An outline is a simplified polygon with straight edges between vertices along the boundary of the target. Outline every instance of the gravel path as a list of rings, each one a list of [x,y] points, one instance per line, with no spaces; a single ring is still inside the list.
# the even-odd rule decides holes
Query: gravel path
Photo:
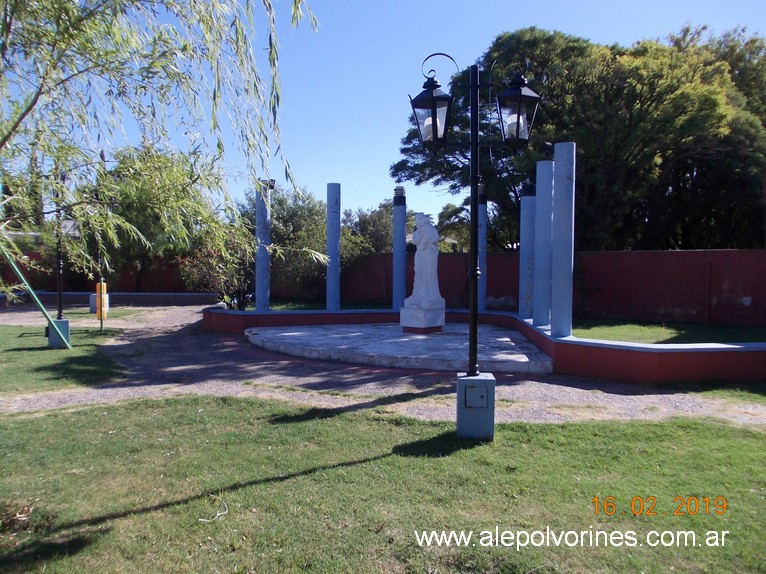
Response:
[[[243,337],[201,331],[201,307],[142,308],[125,318],[108,318],[107,327],[124,329],[101,348],[125,368],[125,376],[110,385],[22,395],[0,395],[0,414],[66,408],[140,398],[160,398],[191,394],[279,399],[317,408],[350,410],[375,409],[428,420],[455,420],[454,373],[363,366],[295,358],[256,348]],[[519,375],[496,373],[497,385],[496,422],[539,422],[556,423],[585,420],[657,420],[677,416],[715,417],[766,430],[766,405],[705,397],[658,388],[554,375]],[[34,307],[22,306],[0,310],[0,324],[44,327],[45,321]],[[83,319],[72,322],[72,327],[97,326],[95,319]]]

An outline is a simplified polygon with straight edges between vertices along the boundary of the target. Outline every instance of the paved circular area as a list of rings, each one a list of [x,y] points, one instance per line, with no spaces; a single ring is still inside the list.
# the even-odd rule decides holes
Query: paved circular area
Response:
[[[455,421],[455,372],[350,364],[294,357],[255,347],[243,336],[208,332],[201,330],[201,307],[139,308],[131,315],[107,320],[107,327],[123,330],[100,349],[124,367],[124,376],[103,386],[69,388],[57,391],[7,393],[0,395],[0,413],[16,413],[68,408],[142,398],[164,398],[194,394],[261,398],[290,401],[314,409],[398,414],[427,420]],[[559,423],[589,420],[658,420],[679,416],[711,417],[766,430],[766,404],[708,397],[671,388],[635,385],[551,374],[497,372],[496,422]],[[34,307],[0,309],[0,324],[22,325],[39,334],[46,322]],[[73,338],[80,327],[97,327],[97,320],[90,318],[73,321]]]
[[[252,328],[245,331],[247,339],[255,345],[273,351],[309,358],[381,366],[458,372],[467,370],[469,329],[467,324],[447,323],[441,333],[425,334],[404,333],[401,326],[394,324],[339,325]],[[482,371],[497,373],[552,373],[552,363],[549,357],[515,330],[489,325],[481,325],[478,330],[478,362]]]

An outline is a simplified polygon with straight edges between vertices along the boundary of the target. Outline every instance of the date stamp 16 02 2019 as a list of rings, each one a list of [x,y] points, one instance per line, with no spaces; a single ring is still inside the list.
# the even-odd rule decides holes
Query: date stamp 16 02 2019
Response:
[[[627,500],[619,502],[615,496],[597,497],[591,499],[595,515],[602,514],[608,516],[620,514],[625,515],[629,513],[635,516],[641,515],[646,516],[670,515],[674,516],[695,515],[712,515],[723,516],[727,511],[727,499],[722,496],[711,497],[683,496],[677,496],[673,498],[673,505],[666,510],[657,507],[658,503],[657,496],[633,496],[626,506]]]

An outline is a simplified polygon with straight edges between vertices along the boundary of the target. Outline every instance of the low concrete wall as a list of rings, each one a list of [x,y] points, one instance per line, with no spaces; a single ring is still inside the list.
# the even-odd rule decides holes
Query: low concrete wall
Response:
[[[766,380],[766,343],[652,345],[580,339],[573,337],[558,339],[522,320],[512,313],[480,313],[479,323],[508,327],[519,331],[552,358],[554,373],[642,384],[718,381],[722,382],[761,381]],[[322,311],[257,313],[211,308],[203,311],[203,328],[213,331],[241,334],[249,327],[292,326],[332,324],[398,323],[399,312],[375,311],[346,311],[327,313]],[[468,322],[467,312],[448,311],[445,318],[449,322]]]
[[[241,334],[248,328],[257,327],[308,326],[313,325],[348,324],[399,323],[399,313],[391,311],[367,310],[356,310],[332,312],[318,311],[299,311],[261,312],[229,310],[216,307],[203,310],[203,328],[211,331],[237,334]]]
[[[212,293],[183,293],[109,292],[109,307],[122,306],[172,306],[213,305],[218,301],[218,297]],[[62,292],[62,304],[69,306],[77,305],[89,306],[90,292]],[[57,293],[53,291],[35,291],[36,295],[45,306],[52,306],[57,304]],[[17,292],[18,296],[24,300],[29,296],[22,292]],[[0,295],[0,304],[5,304],[5,297]]]

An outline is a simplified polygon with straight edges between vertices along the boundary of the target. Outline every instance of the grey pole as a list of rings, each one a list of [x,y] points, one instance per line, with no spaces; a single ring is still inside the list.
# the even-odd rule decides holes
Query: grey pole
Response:
[[[403,186],[397,186],[394,191],[393,205],[393,266],[392,309],[396,311],[403,307],[406,294],[406,218],[407,220],[405,190]]]
[[[575,179],[575,142],[564,142],[555,145],[554,158],[555,162],[554,175],[553,226],[552,236],[551,329],[551,337],[569,337],[572,333],[574,238],[574,201]]]
[[[341,199],[341,185],[337,183],[328,183],[327,188],[327,213],[326,217],[327,237],[327,252],[328,260],[326,286],[326,311],[340,311],[340,235],[341,211],[340,207]]]
[[[270,233],[271,229],[270,212],[270,204],[271,186],[269,182],[265,182],[256,189],[256,236],[257,244],[255,270],[255,310],[261,312],[268,312],[270,308],[270,254],[267,247],[271,244]]]
[[[534,326],[550,325],[551,303],[552,228],[552,202],[555,195],[553,175],[554,161],[546,160],[537,163],[536,180],[535,231],[534,249],[535,263],[533,274],[533,290],[532,317]]]

